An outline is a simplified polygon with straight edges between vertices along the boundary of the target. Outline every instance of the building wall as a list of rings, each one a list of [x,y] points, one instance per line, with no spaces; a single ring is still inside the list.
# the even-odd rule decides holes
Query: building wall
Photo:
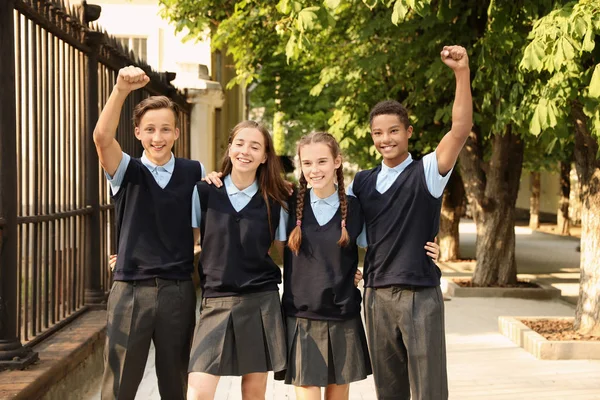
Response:
[[[227,89],[227,85],[236,75],[233,59],[231,55],[226,55],[226,50],[213,52],[212,63],[213,79],[222,85],[224,92],[224,105],[222,109],[218,110],[216,117],[215,159],[220,161],[227,147],[229,134],[234,126],[238,123],[248,118],[246,88],[237,85],[230,89]]]
[[[541,184],[540,205],[540,213],[556,214],[558,206],[560,191],[560,177],[558,173],[550,172],[541,172],[540,179]],[[516,205],[517,208],[529,211],[530,205],[531,186],[530,171],[523,171],[521,178],[519,192]]]
[[[90,0],[89,4],[98,4],[103,8],[98,23],[112,35],[118,37],[147,38],[147,55],[146,62],[156,70],[161,71],[168,71],[177,73],[177,78],[171,83],[178,88],[197,87],[198,71],[198,63],[208,66],[210,75],[211,56],[210,40],[198,42],[191,40],[184,43],[185,32],[175,33],[175,28],[160,16],[160,7],[157,0]],[[81,3],[78,0],[70,3]]]
[[[555,222],[560,198],[560,176],[558,172],[541,172],[540,179],[541,186],[540,205],[541,220],[544,222]],[[530,205],[531,187],[530,171],[523,171],[521,178],[519,191],[516,206],[519,218],[528,218]],[[580,223],[581,213],[581,204],[579,198],[579,186],[576,172],[573,167],[570,174],[571,188],[569,206],[569,214],[572,222],[576,224]]]

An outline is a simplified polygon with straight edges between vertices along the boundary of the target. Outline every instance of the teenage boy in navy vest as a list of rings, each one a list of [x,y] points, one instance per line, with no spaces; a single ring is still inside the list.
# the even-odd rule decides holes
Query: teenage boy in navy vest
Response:
[[[174,157],[171,151],[175,141],[179,137],[177,105],[165,96],[154,96],[143,100],[134,109],[135,136],[142,144],[144,152],[141,158],[134,158],[123,152],[115,137],[122,107],[129,93],[146,85],[150,78],[137,66],[120,69],[116,84],[100,116],[94,131],[94,139],[100,162],[107,175],[114,201],[118,244],[114,279],[107,305],[108,320],[104,359],[105,364],[102,388],[102,399],[134,399],[143,375],[151,340],[156,348],[155,363],[160,394],[163,399],[185,399],[189,354],[195,319],[195,292],[192,281],[194,236],[190,220],[192,191],[196,183],[202,179],[205,171],[199,162]]]
[[[443,301],[440,285],[440,270],[423,250],[423,243],[433,241],[438,231],[442,193],[459,154],[472,128],[472,102],[467,51],[461,46],[445,46],[441,53],[442,61],[455,72],[456,90],[452,113],[452,126],[434,151],[415,162],[408,151],[408,140],[414,131],[409,123],[407,110],[397,101],[385,101],[375,105],[370,114],[371,135],[377,150],[383,157],[383,163],[376,168],[358,173],[347,191],[358,198],[364,212],[368,244],[365,262],[365,320],[378,400],[406,400],[411,398],[419,400],[440,400],[448,398]]]

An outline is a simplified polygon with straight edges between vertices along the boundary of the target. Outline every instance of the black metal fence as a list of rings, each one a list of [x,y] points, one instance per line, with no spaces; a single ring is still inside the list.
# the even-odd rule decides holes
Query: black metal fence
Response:
[[[133,64],[142,67],[150,77],[152,83],[127,98],[116,137],[124,151],[134,156],[141,155],[142,147],[133,134],[132,107],[146,96],[160,94],[168,95],[179,104],[181,134],[174,151],[177,156],[189,157],[189,107],[184,98],[169,82],[175,77],[171,73],[157,73],[122,47],[118,41],[90,23],[97,6],[70,8],[55,0],[2,0],[0,7],[0,50],[0,198],[0,368],[22,366],[31,358],[30,347],[92,305],[102,304],[109,288],[108,257],[114,250],[113,211],[106,181],[100,168],[92,138],[92,132],[100,110],[110,94],[120,67]]]

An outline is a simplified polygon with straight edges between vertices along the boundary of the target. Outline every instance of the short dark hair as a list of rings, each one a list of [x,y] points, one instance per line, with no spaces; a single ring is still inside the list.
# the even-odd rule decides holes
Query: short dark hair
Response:
[[[408,116],[408,110],[402,104],[397,101],[393,100],[386,100],[378,103],[371,109],[369,117],[370,125],[372,125],[373,120],[376,116],[383,115],[396,115],[404,125],[405,128],[409,128],[410,124]]]
[[[143,116],[146,112],[150,110],[165,109],[171,109],[174,115],[175,122],[175,126],[178,127],[179,113],[179,109],[178,105],[166,96],[151,96],[146,98],[136,105],[134,109],[134,114],[133,121],[135,127],[138,127]]]

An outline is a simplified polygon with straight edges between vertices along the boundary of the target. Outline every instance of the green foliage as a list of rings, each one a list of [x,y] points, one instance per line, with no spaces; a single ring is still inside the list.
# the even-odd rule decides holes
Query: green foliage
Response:
[[[590,97],[596,98],[600,98],[600,64],[598,64],[594,67],[594,71],[591,78],[589,86],[589,91],[588,93]]]
[[[285,0],[273,1],[161,0],[165,14],[194,37],[201,37],[210,29],[214,47],[224,49],[234,55],[238,77],[230,84],[257,82],[250,95],[251,105],[265,108],[264,119],[272,121],[277,110],[282,112],[281,126],[284,130],[285,152],[293,153],[295,139],[312,130],[328,130],[339,139],[346,156],[363,167],[369,167],[380,161],[369,136],[368,112],[375,103],[384,99],[396,99],[409,107],[415,132],[411,141],[411,150],[415,156],[431,151],[450,127],[454,82],[453,74],[438,58],[445,44],[462,44],[470,54],[474,100],[474,121],[485,145],[491,135],[503,134],[509,125],[526,139],[529,134],[554,133],[530,139],[540,148],[553,149],[568,144],[570,137],[566,105],[582,91],[578,84],[583,80],[585,96],[582,101],[591,120],[600,122],[596,104],[600,94],[600,72],[585,60],[579,62],[582,53],[599,50],[595,44],[598,25],[597,0],[574,2],[552,11],[554,0],[525,0],[514,2],[467,0],[459,2],[448,0]],[[274,98],[281,100],[276,108]]]
[[[569,131],[573,129],[571,113],[574,102],[583,104],[585,113],[588,118],[588,128],[593,135],[600,138],[600,64],[596,64],[600,55],[600,48],[596,44],[600,30],[600,0],[595,0],[572,1],[559,7],[537,21],[530,35],[530,40],[520,64],[522,70],[534,72],[539,83],[534,93],[533,106],[535,110],[531,118],[530,132],[535,135],[543,133],[564,139],[565,126]],[[573,135],[567,134],[572,140]]]

